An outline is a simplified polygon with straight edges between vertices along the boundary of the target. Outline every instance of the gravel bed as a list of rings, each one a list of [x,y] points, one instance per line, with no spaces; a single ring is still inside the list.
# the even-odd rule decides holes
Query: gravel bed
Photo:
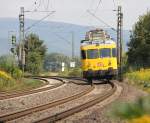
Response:
[[[73,107],[83,104],[88,101],[92,99],[96,98],[96,96],[104,92],[105,91],[107,91],[111,89],[111,86],[104,84],[106,85],[102,84],[104,85],[97,85],[95,89],[91,92],[88,94],[84,96],[74,100],[58,106],[42,111],[38,112],[39,113],[34,113],[24,117],[17,119],[18,120],[9,121],[9,123],[14,123],[12,122],[19,123],[31,123],[41,119],[45,117],[47,117],[53,115],[54,115],[60,112],[65,111]]]
[[[96,105],[95,106],[85,110],[79,113],[69,117],[65,119],[58,122],[59,123],[125,123],[125,121],[119,120],[120,119],[113,121],[115,120],[113,120],[109,117],[108,117],[107,113],[109,112],[111,107],[113,103],[115,103],[119,101],[126,102],[134,101],[135,100],[139,97],[148,95],[147,93],[130,85],[129,85],[126,83],[119,83],[117,82],[118,85],[123,88],[121,94],[118,98],[111,100],[111,98],[109,103],[109,100],[106,100],[102,103],[100,103]]]
[[[48,81],[51,79],[44,78],[43,79],[47,80],[49,84],[46,85],[35,89],[34,90],[40,89],[53,86],[57,84],[60,84],[61,82],[57,80],[52,79],[54,80],[52,81]],[[42,80],[40,80],[44,82],[46,81]]]
[[[71,83],[67,83],[69,84],[65,84],[57,88],[49,90],[42,92],[32,94],[19,97],[17,97],[9,99],[4,100],[0,100],[0,115],[2,115],[11,113],[15,112],[29,108],[44,104],[60,99],[77,93],[84,89],[90,86],[88,85],[84,86],[78,85]],[[59,80],[49,79],[49,81],[57,81]]]

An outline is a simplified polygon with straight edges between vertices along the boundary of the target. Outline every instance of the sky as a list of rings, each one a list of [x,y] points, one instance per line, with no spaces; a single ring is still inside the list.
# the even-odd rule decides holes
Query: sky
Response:
[[[117,7],[118,3],[122,5],[124,17],[123,21],[123,25],[124,29],[132,29],[134,23],[138,20],[139,16],[145,14],[149,9],[150,11],[150,0],[123,0],[119,3],[118,0],[0,0],[0,18],[4,18],[9,17],[18,18],[19,12],[20,12],[20,8],[22,5],[25,9],[25,11],[36,11],[34,10],[41,11],[54,11],[56,12],[44,20],[49,21],[54,21],[70,23],[82,25],[105,27],[107,27],[107,26],[96,19],[87,12],[87,10],[88,10],[104,21],[111,26],[115,28],[116,28],[117,15],[115,10],[117,9]],[[25,18],[36,19],[40,19],[44,17],[49,13],[45,12],[26,12],[25,14]]]

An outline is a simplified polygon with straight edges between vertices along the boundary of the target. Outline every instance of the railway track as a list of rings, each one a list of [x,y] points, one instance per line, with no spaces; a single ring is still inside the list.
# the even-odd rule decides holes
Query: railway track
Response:
[[[64,104],[68,102],[71,102],[73,100],[77,100],[75,99],[81,98],[85,95],[91,92],[94,88],[94,86],[91,86],[91,87],[84,91],[74,95],[58,100],[48,103],[44,105],[40,105],[35,107],[20,111],[12,114],[8,114],[6,115],[0,116],[0,121],[3,122],[11,121],[22,118],[22,117],[35,113],[43,111],[47,109],[48,109],[59,106],[59,105]],[[55,114],[41,119],[36,121],[38,123],[45,123],[54,122],[69,116],[75,113],[79,112],[96,104],[106,99],[112,95],[113,95],[117,88],[115,84],[111,83],[108,83],[111,85],[111,89],[108,91],[104,93],[98,95],[94,98],[84,103],[85,104],[78,105],[74,107],[68,109],[64,111],[60,111],[60,112]],[[79,84],[79,82],[76,82],[72,81],[72,77],[71,80],[74,84]],[[85,80],[81,79],[77,78],[76,80],[84,81]]]
[[[42,105],[41,105],[31,108],[24,110],[19,111],[15,113],[3,115],[0,116],[0,122],[5,122],[19,118],[24,116],[27,115],[37,112],[48,109],[49,108],[51,108],[59,105],[70,101],[81,97],[91,92],[94,88],[94,86],[89,86],[88,88],[83,91],[80,92],[71,96],[63,98],[63,99],[58,100]]]
[[[40,92],[56,88],[64,84],[65,82],[63,79],[54,77],[49,78],[51,79],[55,79],[60,81],[60,83],[47,87],[33,89],[29,90],[29,89],[22,90],[10,92],[1,92],[0,95],[0,100],[8,99],[21,96],[27,95]],[[36,77],[33,78],[35,79],[39,79],[43,81],[45,81],[46,85],[45,83],[45,86],[49,84],[49,81],[46,79],[39,77],[34,78]]]
[[[70,108],[69,109],[58,113],[54,115],[52,115],[50,116],[37,121],[35,122],[38,123],[49,123],[53,122],[52,123],[67,117],[81,111],[86,109],[106,99],[112,95],[114,94],[114,93],[117,89],[116,85],[112,83],[110,83],[112,87],[113,88],[109,91],[105,93],[99,95],[95,98],[86,102],[86,103]]]

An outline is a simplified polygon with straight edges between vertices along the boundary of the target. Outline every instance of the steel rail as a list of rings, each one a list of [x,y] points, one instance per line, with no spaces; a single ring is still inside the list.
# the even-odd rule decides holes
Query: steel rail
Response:
[[[106,99],[112,95],[114,94],[114,93],[117,89],[116,85],[112,83],[111,82],[112,89],[110,91],[103,94],[101,94],[97,97],[81,105],[71,108],[70,109],[63,112],[58,113],[49,117],[42,119],[38,121],[35,122],[38,123],[51,123],[51,122],[53,123],[57,121],[67,117],[74,114],[75,113],[79,112],[88,108]]]
[[[17,113],[14,113],[3,115],[0,116],[0,122],[4,122],[16,119],[32,113],[35,112],[36,112],[48,109],[49,108],[53,108],[51,107],[57,106],[64,103],[68,102],[81,97],[91,92],[94,88],[94,86],[90,86],[90,87],[87,88],[89,89],[85,89],[85,90],[81,92],[68,97],[66,97],[62,99],[51,102],[47,104],[41,105],[31,108],[16,112]]]

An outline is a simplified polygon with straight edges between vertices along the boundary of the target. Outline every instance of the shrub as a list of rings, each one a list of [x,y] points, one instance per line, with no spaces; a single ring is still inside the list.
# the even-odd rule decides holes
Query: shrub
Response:
[[[75,77],[81,77],[81,69],[79,68],[75,68],[70,71],[69,72],[68,76]]]
[[[7,80],[12,80],[12,77],[10,75],[3,71],[0,71],[0,79]]]
[[[13,86],[15,83],[14,79],[7,73],[3,71],[0,71],[0,90],[5,90],[5,88]]]
[[[149,107],[150,101],[150,97],[142,97],[140,98],[134,102],[126,103],[119,103],[112,106],[112,112],[111,110],[110,115],[114,118],[118,118],[128,121],[128,123],[150,123],[150,105]]]
[[[15,63],[15,60],[12,56],[8,55],[3,55],[5,56],[1,56],[0,59],[0,69],[9,73],[11,73],[12,68],[17,66],[13,63]]]
[[[134,81],[138,83],[136,84],[142,84],[146,82],[150,82],[150,70],[148,69],[141,69],[140,71],[136,71],[127,73],[126,74],[125,76],[129,79]]]
[[[11,74],[13,78],[17,79],[21,79],[23,76],[23,75],[22,71],[18,68],[16,68],[16,67],[12,69]]]

